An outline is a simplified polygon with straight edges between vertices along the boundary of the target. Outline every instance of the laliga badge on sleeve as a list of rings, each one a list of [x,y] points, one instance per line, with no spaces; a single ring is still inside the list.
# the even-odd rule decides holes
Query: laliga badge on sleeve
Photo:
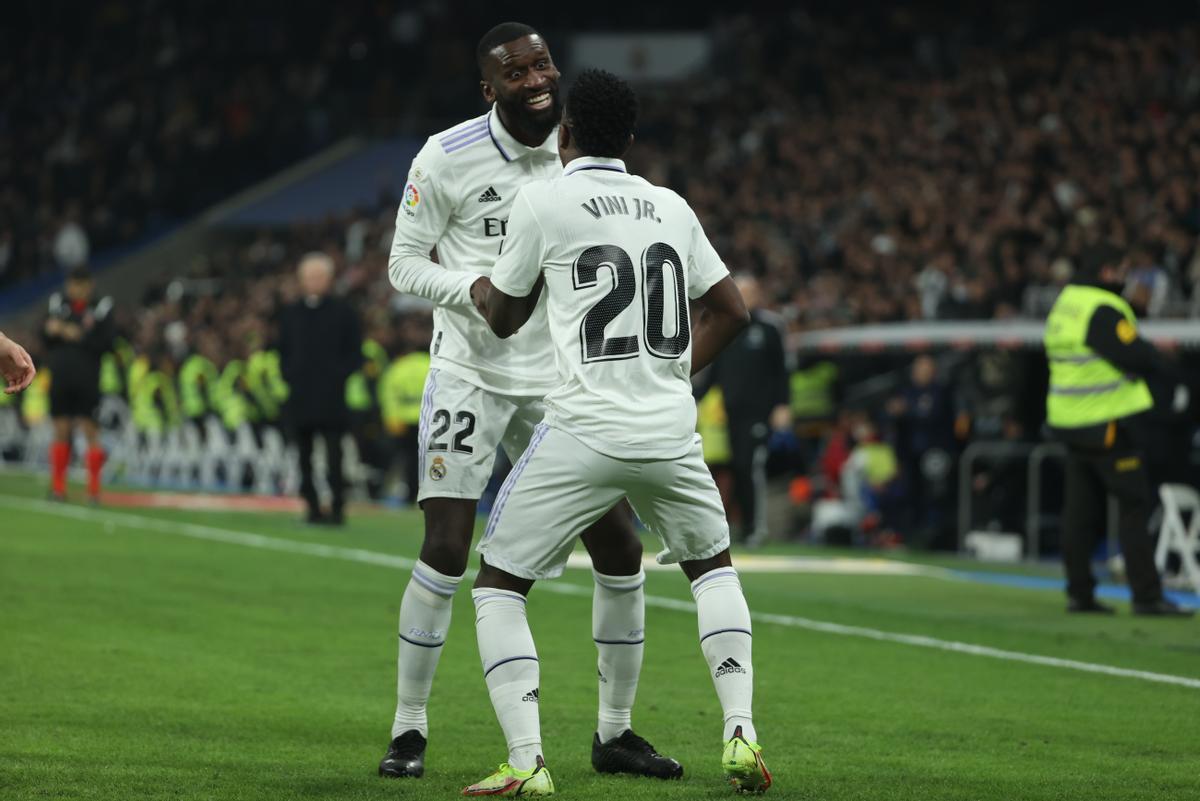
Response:
[[[405,188],[403,198],[401,203],[401,207],[405,214],[411,219],[415,219],[421,200],[421,195],[416,185],[410,182]]]

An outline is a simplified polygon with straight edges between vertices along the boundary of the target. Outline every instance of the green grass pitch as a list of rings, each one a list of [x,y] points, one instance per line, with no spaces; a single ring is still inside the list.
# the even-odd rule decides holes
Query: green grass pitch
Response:
[[[99,509],[45,504],[41,479],[0,474],[0,799],[450,799],[505,758],[504,743],[481,680],[469,592],[460,592],[431,703],[431,735],[425,779],[396,782],[376,777],[393,712],[397,609],[420,538],[420,518],[411,512],[364,511],[342,532],[308,529],[282,514]],[[765,757],[777,780],[767,797],[786,799],[1003,799],[1200,799],[1200,689],[954,652],[762,621],[755,622],[756,716]],[[595,654],[590,638],[590,576],[572,569],[559,582],[575,591],[534,588],[528,610],[542,660],[541,710],[547,762],[563,799],[717,799],[732,795],[720,776],[720,711],[698,646],[694,615],[669,603],[690,601],[686,580],[676,571],[649,575],[646,658],[634,720],[638,731],[685,764],[686,778],[676,784],[594,775],[588,760],[595,710]],[[746,573],[742,579],[752,610],[1195,679],[1200,677],[1200,623],[1119,617],[1104,620],[1067,617],[1061,594],[927,577]]]

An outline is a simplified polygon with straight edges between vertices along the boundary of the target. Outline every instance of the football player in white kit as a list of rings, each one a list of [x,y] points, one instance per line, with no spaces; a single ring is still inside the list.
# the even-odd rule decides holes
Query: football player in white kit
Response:
[[[558,178],[524,185],[513,204],[505,250],[493,268],[484,314],[499,337],[521,336],[529,325],[545,330],[533,315],[546,308],[560,383],[546,396],[547,415],[501,489],[480,544],[481,566],[473,592],[482,665],[489,693],[509,746],[509,759],[495,773],[464,790],[465,795],[548,795],[555,791],[543,758],[538,708],[539,666],[525,611],[526,596],[534,581],[560,575],[580,533],[620,500],[627,498],[649,529],[663,540],[659,563],[679,563],[690,581],[697,608],[700,641],[724,715],[722,767],[735,790],[761,792],[771,786],[752,721],[751,620],[729,549],[729,531],[718,490],[702,458],[689,376],[706,365],[750,320],[741,296],[690,207],[675,193],[627,173],[621,158],[632,142],[638,102],[630,86],[608,72],[588,70],[571,87],[558,140],[563,170]],[[703,312],[693,326],[688,300],[697,300]]]
[[[418,499],[425,516],[424,543],[400,607],[397,702],[388,751],[378,767],[381,776],[416,777],[422,776],[428,731],[426,708],[436,667],[450,624],[452,599],[466,569],[479,499],[489,479],[498,445],[514,460],[523,452],[544,412],[542,397],[559,385],[544,309],[538,307],[522,334],[502,343],[489,329],[477,306],[490,287],[487,276],[502,247],[510,208],[519,186],[559,174],[556,131],[561,114],[557,71],[545,42],[530,26],[505,22],[486,33],[477,47],[483,97],[493,106],[489,112],[430,138],[414,159],[398,213],[389,269],[390,280],[399,291],[423,297],[436,304],[429,376],[426,382],[419,425],[421,473]],[[583,536],[594,567],[593,635],[598,652],[599,713],[591,760],[597,770],[678,779],[683,768],[631,731],[631,715],[642,661],[644,617],[642,548],[626,503],[607,511]]]

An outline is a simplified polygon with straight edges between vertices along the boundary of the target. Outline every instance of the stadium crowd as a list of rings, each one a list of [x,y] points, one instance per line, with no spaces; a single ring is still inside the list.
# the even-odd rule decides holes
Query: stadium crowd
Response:
[[[686,195],[731,268],[760,276],[771,307],[790,332],[870,322],[1041,317],[1072,274],[1108,259],[1135,267],[1131,292],[1150,316],[1196,314],[1200,291],[1200,28],[1194,25],[1113,35],[1096,29],[1031,34],[1017,17],[938,25],[899,9],[879,19],[790,13],[765,26],[741,15],[713,23],[713,64],[682,87],[643,89],[639,140],[630,157],[631,168]],[[381,17],[373,6],[325,28],[320,14],[297,14],[298,27],[286,32],[188,26],[189,5],[164,4],[154,27],[122,26],[131,6],[117,2],[93,10],[100,29],[130,36],[127,60],[76,45],[72,29],[18,96],[6,98],[0,156],[0,283],[68,267],[190,212],[349,130],[391,131],[477,108],[472,81],[401,84],[399,65],[440,48],[463,74],[471,74],[470,45],[432,5]],[[139,309],[119,309],[121,385],[109,385],[146,413],[137,424],[153,428],[196,415],[196,393],[183,385],[189,359],[203,357],[220,377],[200,413],[218,415],[227,427],[277,419],[283,391],[248,367],[273,349],[277,309],[298,297],[293,269],[302,253],[323,250],[338,264],[336,290],[354,303],[363,317],[365,396],[360,385],[353,403],[399,437],[406,426],[381,398],[377,383],[389,364],[429,344],[428,310],[393,292],[385,274],[396,200],[384,197],[377,207],[281,230],[231,234],[161,285],[148,287]],[[1040,367],[1014,353],[938,368],[896,359],[897,378],[883,395],[838,413],[842,387],[881,365],[793,358],[794,440],[775,441],[784,469],[825,478],[825,491],[837,493],[844,464],[854,465],[877,491],[868,505],[885,529],[946,528],[936,510],[946,505],[955,458],[971,432],[1011,441],[1032,438],[1040,409],[1019,401]],[[137,404],[130,369],[136,361],[177,389]],[[171,75],[156,95],[137,89],[154,70]],[[988,479],[979,484],[1000,516],[1010,507]],[[5,69],[28,69],[39,54],[28,44]],[[930,482],[928,451],[948,457]],[[15,127],[19,113],[37,124]]]
[[[1118,35],[1081,30],[1009,47],[1004,40],[979,44],[967,35],[925,36],[925,21],[896,10],[889,26],[840,28],[796,12],[772,27],[742,17],[721,29],[713,66],[685,88],[646,97],[636,162],[650,179],[678,187],[698,210],[729,262],[765,275],[781,309],[804,327],[935,318],[980,319],[1044,315],[1054,292],[1080,266],[1099,259],[1129,259],[1151,299],[1150,315],[1184,312],[1200,277],[1200,29],[1194,24],[1172,30]]]

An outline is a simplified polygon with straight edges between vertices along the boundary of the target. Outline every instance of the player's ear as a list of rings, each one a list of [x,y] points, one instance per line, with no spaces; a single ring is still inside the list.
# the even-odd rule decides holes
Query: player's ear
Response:
[[[621,154],[622,158],[626,155],[631,148],[634,142],[635,136],[631,133],[629,137],[625,147]]]
[[[489,104],[495,103],[496,98],[495,91],[489,82],[485,80],[480,80],[480,86],[481,92],[485,100]]]
[[[558,148],[561,153],[570,147],[571,143],[571,139],[570,130],[565,120],[559,125],[558,140]]]

